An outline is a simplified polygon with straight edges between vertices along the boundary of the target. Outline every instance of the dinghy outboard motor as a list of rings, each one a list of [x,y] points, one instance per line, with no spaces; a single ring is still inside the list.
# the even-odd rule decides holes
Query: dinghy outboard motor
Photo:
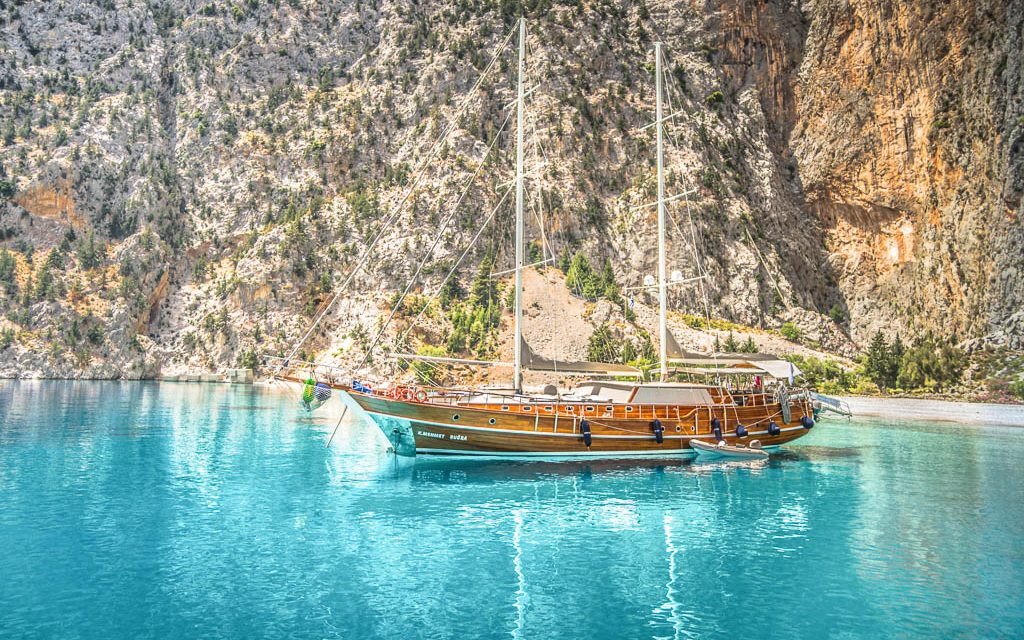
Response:
[[[748,435],[748,431],[745,426],[741,424],[737,424],[736,429],[736,433],[737,437],[742,438],[746,438]]]
[[[801,418],[801,424],[806,430],[810,430],[815,424],[815,421],[809,416],[805,416]]]
[[[580,427],[583,438],[585,444],[588,448],[591,446],[592,438],[590,424],[587,420],[583,419],[580,423]]]
[[[657,443],[661,444],[663,441],[664,428],[659,419],[655,419],[651,424],[655,437]]]
[[[773,421],[768,424],[768,433],[773,436],[778,436],[781,432],[780,427]]]
[[[714,418],[711,422],[712,431],[717,441],[723,441],[722,435],[720,419]]]

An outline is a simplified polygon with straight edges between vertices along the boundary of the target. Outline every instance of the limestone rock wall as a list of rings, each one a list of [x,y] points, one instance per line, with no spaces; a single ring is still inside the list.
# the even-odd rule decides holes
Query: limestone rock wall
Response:
[[[669,262],[686,277],[707,271],[706,287],[674,287],[670,302],[676,309],[768,328],[793,320],[825,345],[846,352],[880,328],[909,338],[928,329],[958,340],[1022,346],[1024,142],[1022,2],[954,2],[687,0],[477,2],[244,2],[63,0],[0,6],[0,245],[16,257],[15,287],[0,290],[0,329],[15,331],[17,340],[0,355],[3,376],[30,369],[49,375],[139,376],[161,369],[235,365],[246,352],[284,352],[333,293],[418,176],[416,170],[445,130],[453,131],[348,292],[306,349],[357,359],[362,337],[374,330],[393,292],[403,288],[482,161],[487,165],[446,227],[419,288],[429,293],[500,198],[500,185],[512,178],[512,138],[505,129],[491,157],[484,156],[514,94],[515,59],[509,50],[464,117],[454,114],[522,8],[530,28],[529,239],[558,254],[580,250],[613,264],[620,283],[634,286],[655,269],[653,196],[653,113],[652,43],[664,42],[668,94],[678,115],[668,131],[669,193],[695,189],[689,200],[671,206]],[[499,270],[511,263],[510,211],[502,209],[461,273],[467,278],[484,251],[495,250]],[[52,265],[52,286],[37,286],[46,264]],[[80,337],[98,323],[106,337]]]

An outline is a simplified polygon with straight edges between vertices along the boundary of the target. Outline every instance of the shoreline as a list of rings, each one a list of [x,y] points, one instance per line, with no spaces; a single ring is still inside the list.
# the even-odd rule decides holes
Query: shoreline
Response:
[[[1024,427],[1024,405],[1012,404],[976,402],[957,400],[870,396],[836,396],[848,404],[854,416],[881,417],[899,420],[909,419],[939,421],[953,423],[998,426]]]
[[[897,420],[912,419],[964,424],[974,424],[994,426],[1024,427],[1024,404],[1012,403],[979,402],[963,399],[935,398],[917,398],[902,396],[859,396],[841,395],[836,397],[847,403],[855,417],[879,417]],[[253,378],[244,374],[240,376],[226,376],[214,374],[132,379],[120,378],[0,378],[0,383],[53,381],[72,382],[158,382],[212,384],[239,384],[272,388],[264,378]]]

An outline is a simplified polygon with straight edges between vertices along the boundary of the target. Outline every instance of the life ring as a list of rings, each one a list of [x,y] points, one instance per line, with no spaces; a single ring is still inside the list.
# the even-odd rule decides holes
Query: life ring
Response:
[[[418,389],[414,395],[416,401],[421,403],[427,401],[427,393],[422,389]]]
[[[411,388],[406,387],[401,390],[401,396],[403,400],[410,401],[413,397],[413,392]]]

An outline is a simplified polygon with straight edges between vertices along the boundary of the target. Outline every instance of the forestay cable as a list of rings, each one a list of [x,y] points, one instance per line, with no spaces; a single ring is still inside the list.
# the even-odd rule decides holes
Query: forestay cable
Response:
[[[472,88],[463,99],[446,130],[436,142],[422,164],[406,193],[381,224],[377,233],[335,294],[314,319],[311,325],[282,362],[275,373],[279,373],[291,360],[310,336],[354,278],[386,231],[392,224],[426,173],[426,169],[436,157],[452,132],[457,128],[461,116],[471,99],[495,65],[516,30],[514,27],[509,32]]]
[[[366,351],[363,359],[355,369],[362,367],[370,357],[382,337],[413,286],[441,240],[447,227],[455,218],[462,203],[480,174],[500,137],[511,118],[511,110],[508,115],[494,136],[475,172],[468,181],[448,217],[443,221],[433,242],[420,261],[414,274],[398,299],[369,347]]]

